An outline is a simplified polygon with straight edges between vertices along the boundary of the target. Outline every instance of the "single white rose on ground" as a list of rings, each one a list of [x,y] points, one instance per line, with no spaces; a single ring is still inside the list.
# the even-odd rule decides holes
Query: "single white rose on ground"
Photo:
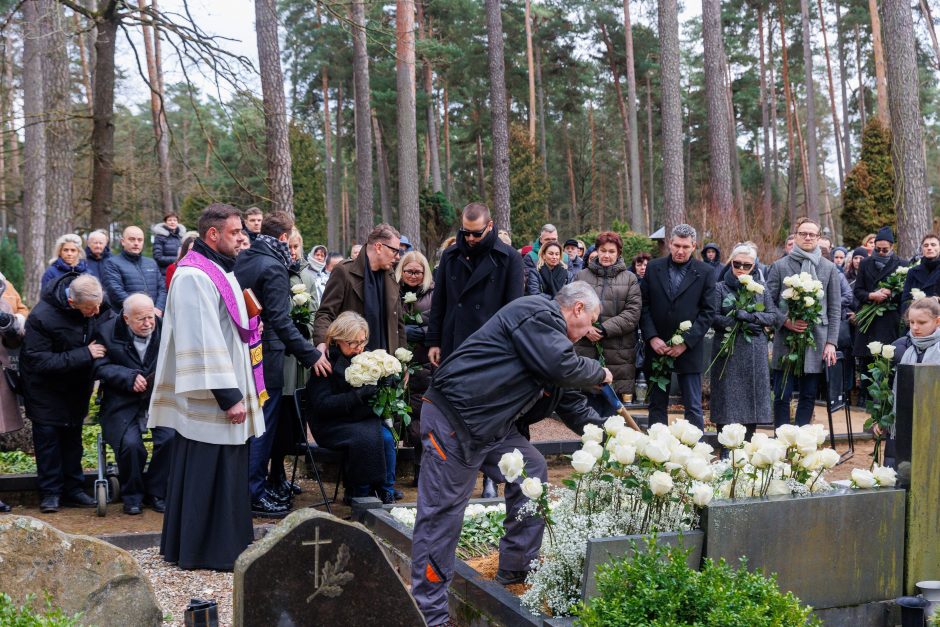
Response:
[[[686,320],[680,323],[679,328],[680,332],[685,332],[691,329],[692,325],[691,321]]]
[[[686,462],[685,469],[687,474],[695,480],[707,482],[713,478],[713,472],[710,464],[704,458],[697,456],[693,456]]]
[[[514,482],[522,473],[524,469],[525,463],[524,457],[518,449],[514,449],[512,452],[504,453],[499,461],[498,466],[507,482]]]
[[[894,345],[889,344],[883,346],[881,353],[882,356],[890,360],[894,358],[896,349]]]
[[[604,428],[608,435],[612,436],[616,436],[619,432],[625,428],[625,419],[619,415],[608,417],[604,424]]]
[[[403,363],[409,363],[413,358],[413,352],[403,347],[399,347],[401,348],[396,349],[395,354],[396,359]]]
[[[294,294],[296,294],[305,293],[306,291],[305,285],[301,283],[292,286],[290,291]]]
[[[583,450],[577,450],[572,456],[572,467],[579,473],[584,474],[590,472],[596,463],[596,458],[589,453]]]
[[[739,424],[730,424],[724,426],[719,433],[718,440],[720,444],[727,448],[732,449],[740,447],[744,442],[746,431],[745,425]]]
[[[855,468],[851,474],[851,481],[859,488],[871,488],[875,486],[876,480],[872,472],[859,468]]]
[[[672,478],[668,473],[661,471],[655,471],[650,477],[649,481],[650,489],[655,496],[662,496],[668,494],[673,488],[674,484]]]
[[[631,445],[622,445],[618,443],[613,450],[613,455],[617,462],[624,465],[632,464],[635,460],[636,452],[636,448]]]
[[[585,425],[581,439],[584,444],[590,441],[598,443],[602,442],[604,437],[604,430],[599,426],[592,424]]]
[[[584,443],[581,450],[586,452],[592,455],[596,460],[601,458],[603,456],[604,448],[597,442],[589,441]]]
[[[533,477],[529,477],[524,479],[521,485],[521,490],[525,496],[532,500],[537,500],[543,495],[543,485],[540,479]]]
[[[714,492],[710,486],[703,483],[695,483],[690,492],[694,505],[701,508],[709,504],[714,495]]]
[[[888,467],[880,466],[876,464],[873,469],[872,474],[880,486],[887,487],[893,487],[896,483],[896,473],[895,469]]]
[[[872,356],[876,356],[881,354],[882,349],[883,345],[881,342],[873,341],[869,343],[868,342],[867,346]]]
[[[417,297],[415,293],[410,291],[405,293],[403,300],[405,304],[411,304],[417,302]]]
[[[769,484],[767,494],[768,496],[789,495],[791,494],[791,489],[783,480],[777,479],[772,479]]]
[[[838,452],[831,448],[826,448],[819,451],[820,455],[820,461],[822,469],[829,469],[834,467],[839,461],[841,457]]]

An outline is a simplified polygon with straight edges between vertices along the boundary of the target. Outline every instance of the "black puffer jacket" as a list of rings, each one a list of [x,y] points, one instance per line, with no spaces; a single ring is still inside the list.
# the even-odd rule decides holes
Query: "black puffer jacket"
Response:
[[[124,300],[131,294],[141,292],[149,295],[154,302],[155,307],[161,310],[165,309],[166,295],[166,282],[155,261],[151,258],[123,251],[119,254],[112,256],[102,264],[102,277],[101,281],[106,291],[109,303],[114,310],[118,311],[122,308]]]
[[[67,288],[79,274],[71,272],[50,283],[42,293],[40,301],[27,318],[25,335],[20,356],[21,381],[27,416],[37,423],[61,426],[79,426],[87,414],[93,386],[93,359],[87,347],[96,333],[96,318],[85,318],[82,313],[68,304]]]
[[[603,370],[596,360],[578,356],[566,334],[567,325],[557,302],[540,296],[530,296],[515,300],[503,308],[444,361],[434,375],[426,397],[449,419],[467,459],[482,447],[507,435],[518,419],[529,411],[543,396],[543,389],[548,385],[570,388],[589,388],[600,384],[604,378]]]
[[[168,225],[164,223],[160,223],[152,226],[151,231],[154,236],[153,245],[153,257],[159,267],[161,274],[165,275],[167,267],[176,261],[181,244],[186,231],[185,226],[178,224],[174,229],[170,229]]]

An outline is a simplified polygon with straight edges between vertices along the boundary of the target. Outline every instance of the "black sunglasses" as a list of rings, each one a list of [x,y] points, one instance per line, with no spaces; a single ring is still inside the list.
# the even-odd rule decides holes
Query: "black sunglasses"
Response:
[[[459,232],[465,236],[471,236],[478,239],[484,236],[488,227],[483,228],[485,229],[474,231],[463,228],[459,228]]]
[[[393,251],[397,256],[400,256],[404,253],[401,249],[393,247],[383,242],[377,242],[379,243]]]
[[[733,269],[746,270],[750,270],[754,267],[753,263],[742,262],[736,261],[732,261],[732,265]]]
[[[889,254],[892,250],[890,246],[888,247],[875,247],[875,251],[880,254]]]

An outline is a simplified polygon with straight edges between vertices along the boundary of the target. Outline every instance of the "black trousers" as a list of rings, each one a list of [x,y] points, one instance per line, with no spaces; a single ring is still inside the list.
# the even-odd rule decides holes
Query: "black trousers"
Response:
[[[170,444],[175,436],[174,429],[162,427],[151,429],[153,452],[150,463],[145,473],[147,453],[142,440],[143,433],[147,428],[136,420],[131,420],[127,426],[117,447],[111,443],[115,451],[118,466],[122,501],[127,505],[141,505],[145,496],[164,499],[166,495],[166,487],[169,468]]]
[[[704,418],[702,408],[702,373],[677,373],[677,377],[684,407],[684,416],[687,421],[701,429],[704,428]],[[657,385],[651,384],[649,394],[649,424],[659,423],[668,424],[668,403],[669,397],[668,390],[664,391]]]
[[[39,489],[42,496],[71,496],[83,490],[84,478],[81,460],[83,451],[82,442],[82,426],[58,426],[33,422],[33,439],[36,458]]]

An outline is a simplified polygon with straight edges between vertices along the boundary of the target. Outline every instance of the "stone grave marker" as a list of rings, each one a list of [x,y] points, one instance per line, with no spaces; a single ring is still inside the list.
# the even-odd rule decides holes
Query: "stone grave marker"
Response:
[[[312,509],[303,509],[289,515],[262,539],[244,551],[235,564],[233,609],[235,627],[271,626],[286,627],[305,625],[425,625],[424,621],[410,594],[374,537],[365,527]]]

